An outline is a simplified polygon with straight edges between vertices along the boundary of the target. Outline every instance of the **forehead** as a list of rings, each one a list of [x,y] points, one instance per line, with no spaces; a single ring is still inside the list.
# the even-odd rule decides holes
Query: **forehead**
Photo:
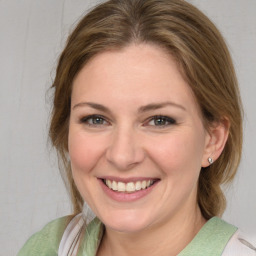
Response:
[[[138,103],[142,105],[148,104],[154,101],[173,101],[177,103],[183,103],[187,105],[197,105],[192,91],[190,87],[183,78],[183,77],[174,58],[163,49],[155,45],[143,44],[136,45],[134,44],[119,50],[106,51],[98,54],[89,61],[78,74],[74,81],[73,86],[72,100],[75,101],[88,99],[110,104],[109,99],[123,104],[131,102]]]

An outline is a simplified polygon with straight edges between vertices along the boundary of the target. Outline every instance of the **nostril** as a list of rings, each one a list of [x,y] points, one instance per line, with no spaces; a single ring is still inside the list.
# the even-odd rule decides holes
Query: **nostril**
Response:
[[[106,155],[107,161],[113,165],[118,169],[123,170],[130,169],[144,161],[145,156],[142,150],[134,145],[130,146],[110,148],[107,150]]]

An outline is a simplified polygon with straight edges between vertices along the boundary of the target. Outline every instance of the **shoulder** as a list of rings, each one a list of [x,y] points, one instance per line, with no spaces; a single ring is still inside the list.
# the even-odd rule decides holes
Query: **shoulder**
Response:
[[[256,256],[256,236],[251,236],[245,233],[238,229],[234,235],[232,236],[224,250],[222,255],[225,256],[238,256],[242,255],[247,256]]]
[[[18,256],[53,256],[58,254],[58,250],[59,244],[65,229],[72,217],[70,216],[64,216],[66,217],[59,218],[50,222],[40,231],[31,236],[30,238],[25,244],[18,254]]]

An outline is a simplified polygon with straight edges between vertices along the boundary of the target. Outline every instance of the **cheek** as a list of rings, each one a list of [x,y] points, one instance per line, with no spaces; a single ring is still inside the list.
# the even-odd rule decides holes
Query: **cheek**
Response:
[[[69,144],[69,153],[73,169],[72,171],[78,171],[87,172],[89,171],[96,165],[100,158],[104,150],[102,144],[102,140],[95,138],[92,137],[94,136],[86,136],[82,133],[76,132],[72,132],[74,131],[70,130],[69,137],[68,146]]]
[[[179,175],[183,176],[185,172],[186,173],[198,173],[201,168],[201,162],[203,154],[204,148],[204,143],[203,136],[197,133],[190,132],[186,133],[182,132],[183,133],[177,133],[172,136],[168,137],[164,139],[159,143],[153,143],[154,145],[158,144],[158,147],[151,146],[151,155],[154,160],[161,168],[164,172],[173,175]]]

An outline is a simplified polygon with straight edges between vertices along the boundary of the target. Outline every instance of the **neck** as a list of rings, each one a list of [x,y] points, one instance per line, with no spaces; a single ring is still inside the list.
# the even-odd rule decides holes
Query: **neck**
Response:
[[[97,256],[114,256],[139,255],[144,256],[148,255],[155,256],[163,255],[174,256],[183,250],[189,242],[191,242],[194,237],[205,223],[207,221],[202,216],[199,208],[197,205],[193,213],[185,214],[178,214],[169,220],[147,228],[147,229],[134,233],[122,233],[107,228],[97,254]]]

